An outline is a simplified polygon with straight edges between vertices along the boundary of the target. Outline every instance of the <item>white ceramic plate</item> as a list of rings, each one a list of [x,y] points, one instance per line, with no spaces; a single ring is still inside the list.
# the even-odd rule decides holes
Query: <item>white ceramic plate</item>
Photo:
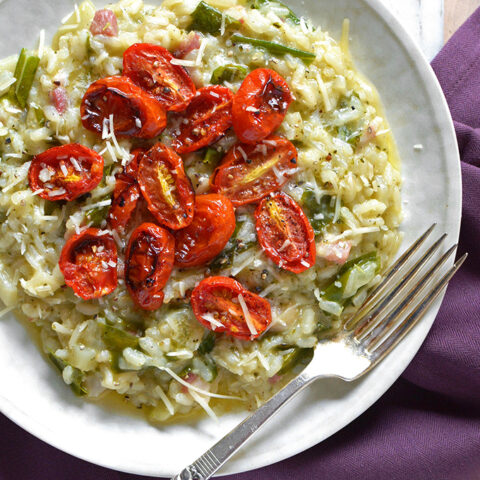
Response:
[[[461,188],[459,160],[455,135],[447,106],[435,76],[421,53],[395,19],[378,0],[307,0],[295,8],[338,38],[343,17],[351,18],[351,48],[358,67],[372,80],[379,90],[403,160],[403,200],[406,216],[402,227],[406,246],[434,221],[438,224],[437,232],[447,232],[452,243],[458,238],[461,209]],[[136,474],[169,476],[179,471],[238,423],[244,415],[229,415],[215,423],[208,419],[192,424],[155,428],[140,419],[119,415],[75,398],[56,373],[43,359],[22,328],[13,317],[0,320],[0,363],[2,370],[0,389],[0,410],[20,426],[46,442],[73,455],[104,466]],[[245,471],[274,463],[307,449],[335,433],[361,414],[381,396],[401,374],[416,353],[430,328],[439,307],[438,301],[426,317],[385,361],[365,378],[352,384],[334,380],[321,381],[299,396],[257,434],[247,446],[222,469],[223,474]],[[39,29],[43,27],[53,31],[64,14],[73,7],[69,0],[7,0],[0,8],[1,56],[17,52],[23,46],[33,46]],[[423,144],[423,151],[414,151],[413,144]]]

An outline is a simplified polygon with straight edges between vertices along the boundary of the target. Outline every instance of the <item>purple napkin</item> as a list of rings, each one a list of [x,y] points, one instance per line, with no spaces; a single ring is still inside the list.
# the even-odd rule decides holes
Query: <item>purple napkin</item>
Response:
[[[480,8],[455,35],[432,63],[445,93],[454,119],[462,158],[463,186],[463,217],[459,254],[470,252],[469,259],[451,283],[440,312],[421,350],[403,375],[379,401],[358,419],[328,440],[295,457],[270,467],[243,474],[225,477],[226,480],[308,480],[317,479],[353,480],[478,480],[480,476],[480,252],[477,245],[480,240]],[[0,415],[0,480],[132,480],[136,477],[95,466],[72,457],[41,442]]]

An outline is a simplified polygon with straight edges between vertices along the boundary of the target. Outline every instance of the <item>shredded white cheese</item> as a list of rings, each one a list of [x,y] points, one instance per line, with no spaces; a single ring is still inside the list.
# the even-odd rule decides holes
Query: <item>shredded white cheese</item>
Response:
[[[170,61],[171,64],[176,65],[183,66],[194,67],[197,65],[195,60],[186,60],[182,59],[172,58]]]
[[[45,30],[43,29],[41,29],[39,35],[38,50],[38,56],[41,60],[42,59],[44,51],[45,37]]]
[[[202,314],[202,318],[208,322],[212,325],[212,329],[215,330],[219,327],[223,327],[223,324],[214,318],[213,314],[212,313],[208,313],[203,315]]]
[[[245,152],[241,146],[237,145],[236,148],[236,150],[238,150],[242,156],[245,161],[247,161],[248,158]]]
[[[278,250],[278,252],[282,252],[283,251],[291,245],[291,243],[290,239],[286,239],[282,245]]]
[[[85,211],[92,210],[92,209],[106,206],[111,205],[111,199],[107,199],[91,204],[82,206],[81,209],[81,210]]]
[[[70,160],[73,166],[76,171],[81,172],[82,170],[81,166],[80,165],[77,160],[73,157],[70,157]]]
[[[220,35],[223,36],[225,32],[225,22],[226,16],[225,11],[222,11],[221,25],[220,28]]]
[[[257,331],[253,323],[247,306],[242,294],[238,294],[238,300],[243,312],[246,322],[251,334],[253,335],[257,335]]]
[[[239,400],[243,400],[239,397],[232,396],[216,394],[199,388],[187,382],[173,372],[170,368],[162,366],[155,364],[154,366],[159,369],[167,373],[178,382],[186,387],[190,390],[192,390],[206,396],[216,398],[228,399]]]
[[[200,45],[198,52],[197,59],[196,57],[195,65],[197,66],[201,65],[202,60],[208,41],[206,38],[203,38]]]

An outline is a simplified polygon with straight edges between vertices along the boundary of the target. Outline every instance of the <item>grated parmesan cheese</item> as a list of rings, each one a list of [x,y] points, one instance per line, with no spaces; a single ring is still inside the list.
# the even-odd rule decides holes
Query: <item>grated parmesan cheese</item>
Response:
[[[212,313],[208,313],[203,315],[202,314],[202,318],[208,322],[212,325],[212,329],[215,330],[219,327],[223,327],[223,324],[214,318],[213,314]]]
[[[244,295],[240,294],[238,296],[238,300],[243,312],[246,322],[251,334],[253,335],[257,335],[257,331],[253,323],[247,306],[243,296]]]
[[[86,211],[91,210],[97,208],[104,207],[110,205],[111,205],[111,199],[106,199],[95,203],[82,206],[81,209],[82,211]]]
[[[73,166],[76,171],[81,172],[82,170],[81,166],[80,165],[77,160],[73,157],[70,157],[70,160]]]

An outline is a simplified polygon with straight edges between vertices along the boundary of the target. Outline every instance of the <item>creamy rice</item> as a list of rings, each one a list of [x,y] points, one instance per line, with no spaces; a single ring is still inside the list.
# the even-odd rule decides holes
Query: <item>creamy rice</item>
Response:
[[[61,370],[64,381],[78,393],[93,398],[111,390],[147,413],[151,421],[161,421],[202,409],[212,416],[230,405],[235,396],[245,408],[254,408],[277,390],[291,375],[292,365],[323,337],[334,333],[380,278],[376,270],[359,286],[338,317],[324,299],[326,287],[335,282],[340,266],[323,258],[328,247],[347,240],[351,246],[350,260],[375,251],[381,270],[389,264],[400,244],[400,173],[393,139],[373,86],[355,70],[348,49],[348,24],[339,43],[305,18],[296,23],[284,20],[286,10],[277,4],[254,8],[238,0],[209,0],[209,4],[224,12],[221,35],[203,34],[199,48],[186,55],[184,64],[198,88],[209,84],[214,69],[225,64],[238,64],[249,70],[264,66],[279,72],[288,82],[295,99],[277,133],[295,143],[298,150],[298,171],[283,189],[304,207],[307,196],[311,205],[323,205],[323,212],[311,213],[323,231],[316,237],[318,254],[315,267],[297,275],[281,270],[266,257],[256,241],[252,207],[248,206],[236,209],[239,242],[230,242],[225,249],[236,254],[215,260],[213,268],[174,269],[165,289],[165,303],[158,311],[146,312],[135,309],[122,280],[123,254],[119,256],[119,286],[110,296],[85,302],[66,287],[57,262],[66,239],[89,223],[90,205],[104,206],[115,185],[114,175],[129,160],[133,142],[107,133],[103,138],[83,129],[78,106],[89,84],[102,77],[121,73],[123,51],[135,42],[158,43],[173,52],[193,35],[186,30],[198,0],[167,0],[159,7],[145,6],[141,0],[123,0],[109,7],[118,18],[119,36],[92,36],[89,30],[96,7],[85,1],[65,20],[49,47],[42,42],[37,51],[40,62],[25,110],[5,96],[0,101],[0,299],[18,315],[25,318],[39,330],[42,349]],[[195,318],[185,297],[206,274],[230,275],[271,302],[273,319],[270,329],[255,341],[242,341],[219,333],[211,350],[203,339],[207,331]],[[78,142],[103,154],[107,174],[88,197],[65,203],[46,202],[28,188],[27,175],[31,157],[54,145]],[[274,41],[316,54],[310,66],[290,55],[276,56],[251,45],[230,42],[231,28],[225,28],[225,15],[240,21],[237,29],[242,35]],[[212,166],[203,162],[199,153],[184,156],[185,167],[197,193],[207,192]],[[0,94],[6,94],[12,83],[17,57],[0,60]],[[48,95],[59,82],[69,95],[66,113],[58,114]],[[236,141],[231,132],[215,145],[225,150]],[[235,92],[241,84],[241,79],[223,83]],[[116,237],[121,251],[128,236]],[[159,139],[169,145],[169,129]]]

